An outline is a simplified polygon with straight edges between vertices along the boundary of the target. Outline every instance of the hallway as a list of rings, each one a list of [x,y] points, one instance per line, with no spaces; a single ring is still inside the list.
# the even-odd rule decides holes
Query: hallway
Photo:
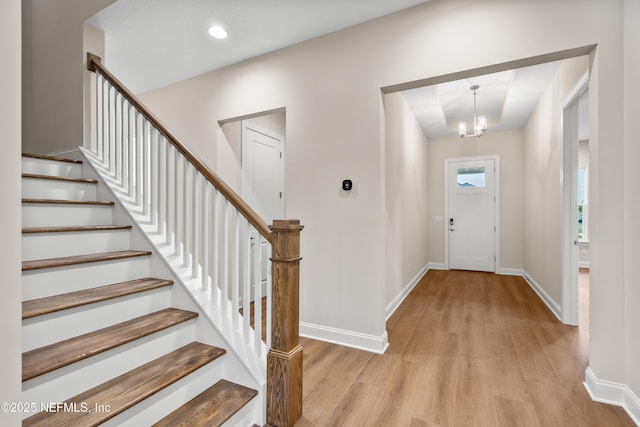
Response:
[[[588,329],[565,326],[557,320],[521,277],[472,272],[430,270],[387,322],[390,345],[384,356],[302,338],[304,350],[304,402],[303,417],[295,426],[468,426],[635,426],[622,408],[596,403],[591,400],[582,384],[588,360]]]

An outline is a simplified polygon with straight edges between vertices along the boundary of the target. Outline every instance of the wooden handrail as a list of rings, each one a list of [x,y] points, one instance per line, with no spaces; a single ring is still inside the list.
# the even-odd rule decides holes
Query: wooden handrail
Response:
[[[87,70],[94,72],[99,73],[117,89],[121,94],[125,98],[152,124],[225,198],[231,203],[268,242],[272,243],[272,233],[265,221],[232,189],[194,154],[171,133],[130,90],[103,66],[101,58],[91,53],[87,53]]]

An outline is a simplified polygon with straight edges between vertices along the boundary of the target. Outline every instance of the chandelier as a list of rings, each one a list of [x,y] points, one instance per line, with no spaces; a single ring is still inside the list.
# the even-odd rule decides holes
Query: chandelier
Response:
[[[465,120],[459,123],[458,130],[459,135],[461,138],[470,137],[481,137],[487,129],[487,124],[485,116],[477,116],[476,107],[476,101],[477,89],[479,89],[479,85],[474,85],[469,88],[473,91],[474,103],[473,130],[473,134],[467,134],[467,129]]]

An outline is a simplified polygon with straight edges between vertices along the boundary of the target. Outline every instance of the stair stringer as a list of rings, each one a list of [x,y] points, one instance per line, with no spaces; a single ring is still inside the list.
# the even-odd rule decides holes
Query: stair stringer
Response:
[[[127,192],[106,169],[95,155],[81,146],[76,152],[65,153],[66,157],[83,160],[83,178],[97,179],[97,195],[99,199],[111,200],[115,202],[113,215],[116,223],[132,223],[131,242],[139,247],[153,252],[150,269],[155,275],[173,280],[172,295],[173,306],[197,312],[205,322],[207,326],[198,328],[202,336],[196,337],[203,342],[227,349],[224,366],[224,377],[229,380],[256,390],[259,392],[247,406],[251,406],[251,423],[262,425],[266,423],[266,346],[262,342],[261,357],[257,357],[252,347],[245,344],[244,339],[228,315],[223,315],[219,290],[215,303],[209,291],[203,291],[198,283],[191,279],[191,268],[182,266],[181,256],[172,255],[172,249],[164,242],[162,234],[157,232],[149,221],[127,196]],[[244,420],[248,409],[244,409],[237,415]],[[227,304],[227,313],[231,313],[231,303],[224,299]],[[253,329],[248,341],[254,343]],[[234,416],[225,425],[231,421],[238,418]]]

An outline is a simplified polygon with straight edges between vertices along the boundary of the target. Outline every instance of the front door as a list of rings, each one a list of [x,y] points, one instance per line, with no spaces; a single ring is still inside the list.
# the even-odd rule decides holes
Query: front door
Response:
[[[447,169],[448,213],[447,224],[449,263],[449,269],[458,269],[495,272],[495,238],[496,234],[495,221],[495,169],[496,163],[495,159],[488,159],[468,160],[447,160]]]

